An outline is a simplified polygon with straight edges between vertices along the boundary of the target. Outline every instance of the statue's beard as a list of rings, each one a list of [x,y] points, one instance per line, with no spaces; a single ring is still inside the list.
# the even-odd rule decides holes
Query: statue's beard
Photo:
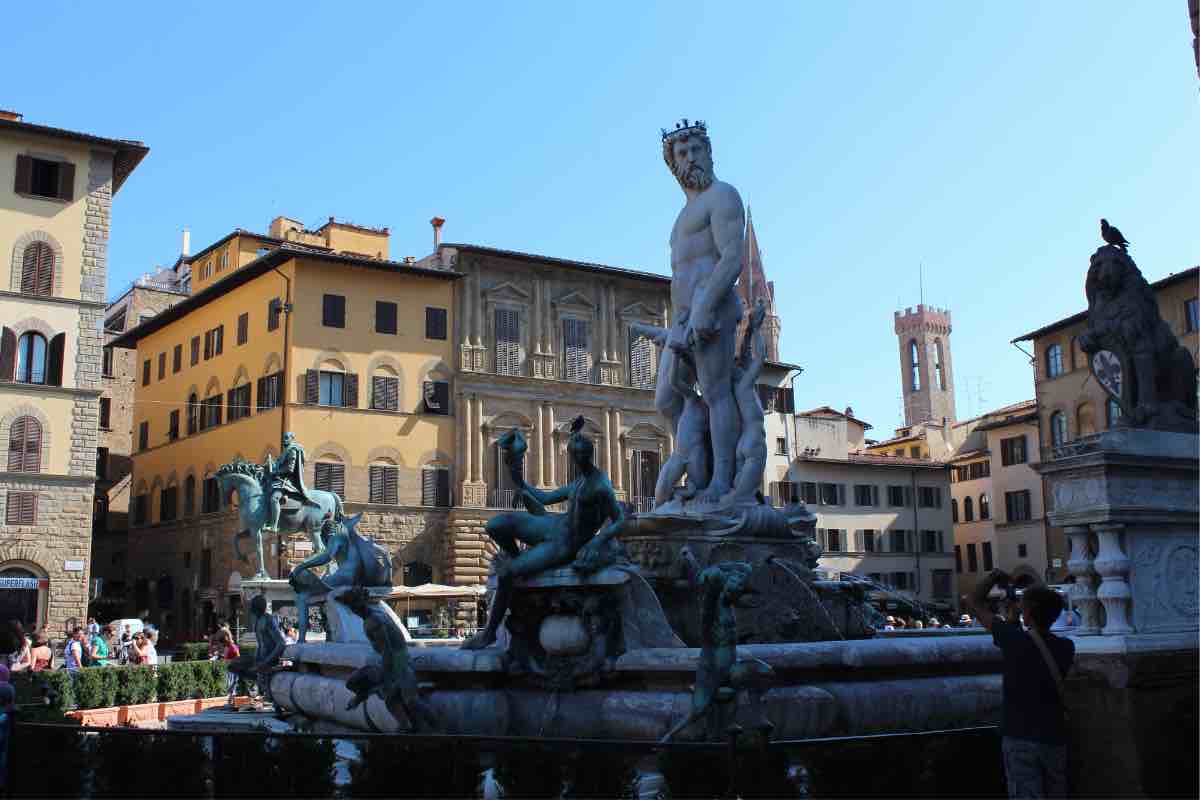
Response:
[[[681,172],[676,172],[676,177],[682,188],[686,190],[704,191],[713,183],[713,172],[698,164],[693,164]]]

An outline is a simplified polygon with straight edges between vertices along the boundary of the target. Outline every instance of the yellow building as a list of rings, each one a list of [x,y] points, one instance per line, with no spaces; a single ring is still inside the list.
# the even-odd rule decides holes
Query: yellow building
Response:
[[[358,253],[388,253],[387,232],[331,222],[319,229],[326,245],[301,239],[315,235],[277,218],[270,237],[237,231],[191,257],[191,296],[112,341],[114,348],[136,348],[136,389],[129,567],[135,612],[147,611],[168,633],[191,635],[234,608],[242,576],[252,574],[257,564],[234,558],[232,542],[237,512],[225,506],[212,475],[219,465],[240,457],[261,463],[268,454],[278,456],[281,433],[291,430],[306,449],[306,485],[339,492],[352,512],[366,512],[359,530],[387,544],[401,562],[437,563],[450,495],[455,435],[449,389],[453,374],[454,270],[425,268]],[[289,563],[308,554],[306,537],[298,536],[267,558],[271,575],[286,575]]]
[[[112,198],[149,150],[141,144],[26,123],[18,113],[0,112],[0,250],[10,271],[0,290],[0,447],[8,455],[0,489],[0,620],[18,619],[27,626],[49,625],[56,636],[71,619],[83,623],[88,600],[92,508],[98,441],[99,398],[101,393],[101,330],[105,306],[108,243]]]

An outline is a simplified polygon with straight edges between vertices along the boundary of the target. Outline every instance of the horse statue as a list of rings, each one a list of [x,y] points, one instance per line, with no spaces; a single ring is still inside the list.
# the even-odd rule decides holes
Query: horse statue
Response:
[[[268,578],[265,566],[262,529],[267,524],[270,511],[265,489],[266,470],[260,465],[239,460],[221,466],[215,473],[223,499],[227,502],[233,491],[237,493],[241,528],[234,538],[234,552],[238,559],[247,561],[247,556],[240,551],[238,540],[244,536],[253,536],[258,559],[258,568],[254,578]],[[310,489],[308,493],[314,503],[305,505],[290,499],[282,508],[279,521],[280,534],[305,531],[313,542],[314,552],[320,553],[325,549],[321,531],[323,523],[327,517],[339,522],[343,517],[342,499],[334,493],[322,490]]]

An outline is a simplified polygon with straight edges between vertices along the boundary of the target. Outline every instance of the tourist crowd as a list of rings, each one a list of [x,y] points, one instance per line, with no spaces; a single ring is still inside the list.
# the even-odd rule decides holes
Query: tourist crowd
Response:
[[[125,623],[119,632],[113,624],[99,625],[93,617],[86,627],[76,626],[61,647],[61,654],[57,653],[45,625],[30,636],[18,620],[11,620],[6,627],[7,647],[14,648],[1,659],[4,666],[11,672],[38,672],[49,669],[62,668],[72,671],[91,666],[132,665],[156,665],[160,662],[157,651],[158,631],[151,625],[134,633],[131,624]]]

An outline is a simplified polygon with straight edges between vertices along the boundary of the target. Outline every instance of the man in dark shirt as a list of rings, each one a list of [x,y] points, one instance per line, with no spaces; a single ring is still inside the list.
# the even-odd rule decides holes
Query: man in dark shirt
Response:
[[[991,611],[986,598],[994,586],[1008,587],[1010,577],[1000,570],[993,570],[976,587],[972,595],[963,599],[974,611],[980,624],[992,632],[994,643],[1003,653],[1003,699],[1001,725],[1003,754],[1010,798],[1066,797],[1066,723],[1061,681],[1072,665],[1075,649],[1073,641],[1053,635],[1049,629],[1063,609],[1063,600],[1056,592],[1045,586],[1033,586],[1023,592],[1019,608],[1029,629],[1025,631],[1015,617],[1016,606],[1010,606],[1010,619],[1006,622]],[[1058,671],[1055,675],[1039,645],[1040,640]]]

